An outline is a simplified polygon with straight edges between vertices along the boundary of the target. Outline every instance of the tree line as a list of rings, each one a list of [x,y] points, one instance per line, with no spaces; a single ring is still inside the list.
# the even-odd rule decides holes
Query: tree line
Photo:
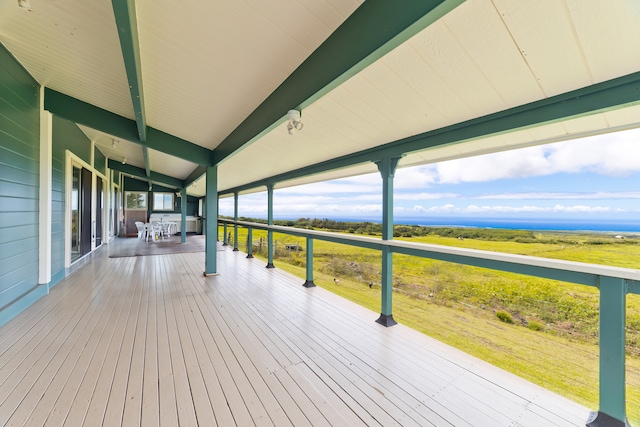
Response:
[[[472,239],[496,241],[514,241],[522,243],[536,242],[536,238],[532,231],[507,229],[491,229],[467,227],[441,227],[417,225],[394,225],[393,237],[415,237],[433,235],[463,239]],[[382,234],[382,224],[368,221],[360,222],[340,221],[324,218],[299,218],[295,220],[274,220],[274,225],[294,227],[304,229],[317,229],[335,232],[344,232],[363,235],[371,235],[378,236]],[[239,217],[240,221],[263,223],[268,223],[263,219],[244,217]],[[231,217],[222,217],[231,219]]]

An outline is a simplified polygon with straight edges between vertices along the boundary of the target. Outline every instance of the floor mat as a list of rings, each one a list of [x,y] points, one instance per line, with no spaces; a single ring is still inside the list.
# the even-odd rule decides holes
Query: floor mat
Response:
[[[172,240],[154,242],[136,238],[116,238],[108,245],[109,255],[110,258],[157,255],[192,252],[205,252],[205,235],[188,235],[185,243],[180,243],[180,236],[174,236]]]

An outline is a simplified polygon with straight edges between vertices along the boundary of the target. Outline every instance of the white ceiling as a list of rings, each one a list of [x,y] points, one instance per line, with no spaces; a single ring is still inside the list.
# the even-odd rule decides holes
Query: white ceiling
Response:
[[[223,190],[356,152],[640,71],[640,3],[636,0],[539,0],[521,3],[508,0],[469,0],[306,108],[301,114],[305,129],[289,136],[283,123],[220,164],[218,186]],[[136,2],[147,125],[213,150],[363,2],[342,0],[198,1],[140,0]],[[31,0],[33,12],[21,11],[14,0],[0,3],[0,40],[41,84],[132,120],[134,116],[112,8],[110,0]],[[638,106],[595,115],[410,154],[402,159],[401,166],[423,164],[451,158],[520,147],[638,126],[640,121]],[[82,128],[107,156],[144,168],[141,150],[135,143],[124,141],[112,151],[110,135]],[[149,149],[151,167],[155,171],[184,180],[197,165]],[[277,184],[284,186],[375,171],[375,165],[368,164]],[[199,183],[189,194],[204,194],[204,183]]]

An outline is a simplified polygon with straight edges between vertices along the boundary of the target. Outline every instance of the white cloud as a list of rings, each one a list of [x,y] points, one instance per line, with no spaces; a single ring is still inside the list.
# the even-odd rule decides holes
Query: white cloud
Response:
[[[437,182],[443,184],[455,184],[463,182],[484,182],[502,179],[522,178],[549,175],[559,173],[574,173],[591,172],[613,177],[624,177],[640,171],[640,130],[636,129],[631,131],[602,135],[575,140],[474,157],[442,162],[433,166]]]
[[[394,179],[394,189],[419,189],[433,186],[436,182],[437,176],[432,166],[420,166],[418,167],[414,167],[399,169],[396,171]]]
[[[486,205],[482,206],[474,205],[469,205],[465,207],[457,207],[451,203],[439,206],[425,207],[417,205],[412,208],[398,208],[393,212],[406,214],[411,213],[448,214],[452,213],[461,214],[469,214],[498,213],[502,214],[509,213],[513,214],[522,213],[594,213],[625,212],[622,210],[615,210],[610,207],[604,206],[591,206],[579,205],[569,206],[557,205],[550,207],[530,205],[516,206],[492,206]]]
[[[404,193],[396,192],[394,195],[394,200],[399,201],[424,200],[429,200],[448,199],[460,197],[455,193]]]
[[[449,213],[460,212],[461,210],[457,208],[452,204],[446,204],[441,206],[434,206],[426,208],[423,206],[415,205],[411,208],[400,207],[394,208],[394,213],[401,214],[407,214],[430,213]]]
[[[584,193],[554,192],[532,192],[528,193],[512,193],[492,194],[475,197],[477,199],[508,200],[552,200],[556,199],[569,200],[575,199],[582,200],[593,200],[616,199],[628,200],[629,199],[640,199],[640,192],[606,192]]]

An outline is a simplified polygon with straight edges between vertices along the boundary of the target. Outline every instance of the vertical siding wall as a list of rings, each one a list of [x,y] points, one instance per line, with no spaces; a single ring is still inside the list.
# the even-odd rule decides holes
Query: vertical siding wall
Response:
[[[99,172],[105,175],[107,174],[107,164],[105,155],[96,147],[94,147],[94,162],[93,167]]]
[[[66,231],[64,226],[65,190],[65,175],[66,153],[67,149],[90,165],[91,157],[91,142],[76,124],[67,120],[54,116],[52,128],[52,245],[52,259],[51,263],[52,279],[52,285],[64,278],[65,272],[64,262],[65,236]]]
[[[47,292],[46,286],[38,286],[39,210],[39,85],[8,52],[0,43],[0,324],[4,323]]]

